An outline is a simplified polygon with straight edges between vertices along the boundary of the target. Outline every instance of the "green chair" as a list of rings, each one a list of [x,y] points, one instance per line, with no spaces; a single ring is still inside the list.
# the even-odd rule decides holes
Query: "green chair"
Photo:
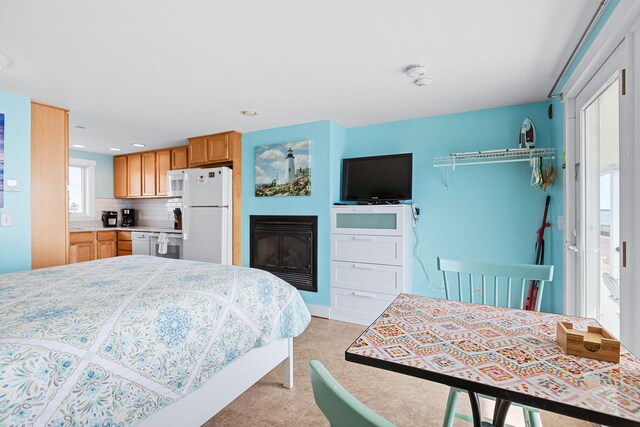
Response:
[[[332,427],[395,427],[395,425],[385,419],[370,409],[344,389],[331,375],[319,361],[315,360],[310,360],[309,367],[314,396],[316,403],[330,423]]]
[[[535,308],[539,312],[545,283],[552,280],[554,267],[550,265],[504,264],[469,261],[437,257],[438,268],[443,274],[446,298],[466,302],[523,309],[531,281],[537,281],[538,289]],[[455,417],[472,422],[472,417],[468,415],[457,413],[456,408],[459,396],[464,390],[451,387],[449,395],[443,423],[443,427],[451,427]],[[541,424],[538,409],[514,404],[523,408],[526,427],[539,427]],[[454,274],[457,287],[451,285],[447,273]],[[492,281],[493,294],[488,297],[487,289]],[[519,280],[520,284],[514,283],[514,279]],[[482,281],[477,282],[478,275]],[[487,277],[494,279],[488,282]],[[520,294],[513,294],[512,290]],[[481,396],[490,399],[491,397]]]

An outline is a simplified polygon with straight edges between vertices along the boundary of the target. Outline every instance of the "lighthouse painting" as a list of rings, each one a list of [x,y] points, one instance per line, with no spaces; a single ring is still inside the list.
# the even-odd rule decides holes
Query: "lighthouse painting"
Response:
[[[296,142],[260,146],[256,147],[255,178],[255,193],[257,197],[280,196],[309,196],[311,192],[310,141],[300,141]]]

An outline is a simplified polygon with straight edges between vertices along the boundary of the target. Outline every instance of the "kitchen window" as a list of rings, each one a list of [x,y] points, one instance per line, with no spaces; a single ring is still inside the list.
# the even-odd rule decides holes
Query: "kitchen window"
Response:
[[[75,221],[86,220],[95,220],[95,174],[96,162],[92,160],[73,158],[69,158],[69,179],[68,183],[69,211],[70,220]]]

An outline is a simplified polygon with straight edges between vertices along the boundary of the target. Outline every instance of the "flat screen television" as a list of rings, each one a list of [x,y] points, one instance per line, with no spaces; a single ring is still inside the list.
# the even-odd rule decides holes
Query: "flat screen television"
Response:
[[[412,199],[412,153],[343,159],[341,197],[341,201],[353,201],[363,203],[383,203],[396,202]]]

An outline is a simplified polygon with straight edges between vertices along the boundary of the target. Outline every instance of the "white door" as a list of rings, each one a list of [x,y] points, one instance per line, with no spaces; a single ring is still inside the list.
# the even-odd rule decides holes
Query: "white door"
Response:
[[[631,233],[633,177],[631,167],[632,131],[629,86],[625,80],[628,73],[628,45],[624,41],[614,52],[575,98],[574,106],[575,118],[575,141],[568,146],[567,191],[567,249],[567,286],[573,288],[575,314],[594,318],[613,334],[621,339],[622,343],[637,354],[640,350],[640,344],[634,338],[635,330],[640,323],[640,311],[635,308],[631,279],[635,273],[632,266],[625,262]]]

